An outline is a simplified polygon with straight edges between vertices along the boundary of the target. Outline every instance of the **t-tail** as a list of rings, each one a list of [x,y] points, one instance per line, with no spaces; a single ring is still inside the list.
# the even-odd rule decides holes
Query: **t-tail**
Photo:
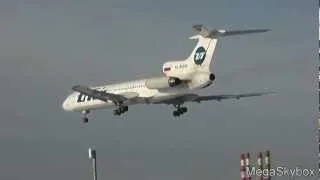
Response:
[[[269,31],[269,29],[260,29],[238,30],[218,30],[212,29],[214,30],[209,30],[205,27],[202,25],[195,25],[194,24],[193,29],[197,34],[191,37],[190,38],[190,39],[194,39],[198,40],[198,41],[195,47],[189,57],[185,60],[188,64],[192,64],[194,69],[197,71],[208,72],[210,72],[210,67],[214,60],[213,57],[218,40],[220,37],[236,35],[249,34],[256,33],[260,33]]]

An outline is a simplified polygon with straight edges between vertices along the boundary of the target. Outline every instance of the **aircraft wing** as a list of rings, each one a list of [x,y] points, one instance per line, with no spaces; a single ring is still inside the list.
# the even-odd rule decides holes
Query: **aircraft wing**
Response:
[[[80,85],[76,85],[72,87],[72,90],[79,92],[85,95],[90,96],[92,97],[106,102],[111,101],[115,104],[117,105],[121,104],[129,99],[122,95],[109,93],[103,91],[99,91],[94,89],[92,89],[88,87]]]
[[[181,104],[187,102],[197,102],[199,103],[203,101],[207,101],[214,100],[219,101],[227,99],[235,99],[239,100],[240,98],[244,98],[251,97],[260,96],[273,93],[275,92],[256,92],[258,93],[254,93],[236,94],[224,94],[216,95],[204,96],[200,96],[196,94],[187,94],[173,98],[174,99],[166,100],[158,103],[173,104]]]
[[[260,96],[272,93],[274,92],[261,92],[259,93],[255,93],[239,94],[228,94],[230,95],[226,94],[217,95],[205,96],[198,96],[197,98],[193,99],[193,101],[198,102],[204,101],[215,100],[220,101],[226,99],[235,99],[239,100],[241,98],[252,97],[256,96]]]

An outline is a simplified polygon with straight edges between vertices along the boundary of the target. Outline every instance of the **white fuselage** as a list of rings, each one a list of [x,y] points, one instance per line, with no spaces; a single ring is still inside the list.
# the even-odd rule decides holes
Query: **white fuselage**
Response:
[[[137,94],[137,100],[132,100],[128,105],[140,104],[144,104],[155,103],[163,100],[170,99],[174,98],[174,97],[179,95],[193,92],[195,90],[212,83],[210,81],[206,84],[201,83],[198,87],[194,87],[190,88],[185,86],[181,87],[177,87],[165,89],[150,89],[146,87],[145,83],[147,79],[138,80],[130,81],[122,83],[111,84],[102,86],[91,87],[92,89],[96,89],[100,91],[104,91],[108,93],[116,94],[135,93]],[[111,101],[106,102],[98,99],[94,99],[91,97],[81,94],[78,92],[74,92],[68,96],[64,101],[62,106],[64,110],[69,111],[84,111],[96,109],[105,108],[115,107],[115,104]],[[148,99],[149,101],[145,100]]]

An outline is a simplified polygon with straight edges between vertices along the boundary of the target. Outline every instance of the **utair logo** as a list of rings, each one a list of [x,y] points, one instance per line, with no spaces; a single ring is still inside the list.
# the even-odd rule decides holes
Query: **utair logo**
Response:
[[[198,47],[196,51],[194,56],[194,60],[195,64],[200,65],[204,62],[206,56],[206,52],[205,48],[201,46],[202,47]]]

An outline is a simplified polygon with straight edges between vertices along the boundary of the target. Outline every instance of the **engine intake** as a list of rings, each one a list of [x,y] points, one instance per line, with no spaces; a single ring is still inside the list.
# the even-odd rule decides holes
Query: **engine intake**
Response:
[[[179,85],[181,82],[181,80],[177,78],[171,77],[169,77],[168,82],[169,86],[172,87]]]
[[[210,72],[209,79],[212,81],[216,80],[215,79],[215,74],[211,73]]]
[[[147,88],[152,89],[160,89],[171,88],[176,86],[182,83],[182,82],[179,78],[171,77],[160,77],[158,78],[153,78],[146,80],[145,84]]]

